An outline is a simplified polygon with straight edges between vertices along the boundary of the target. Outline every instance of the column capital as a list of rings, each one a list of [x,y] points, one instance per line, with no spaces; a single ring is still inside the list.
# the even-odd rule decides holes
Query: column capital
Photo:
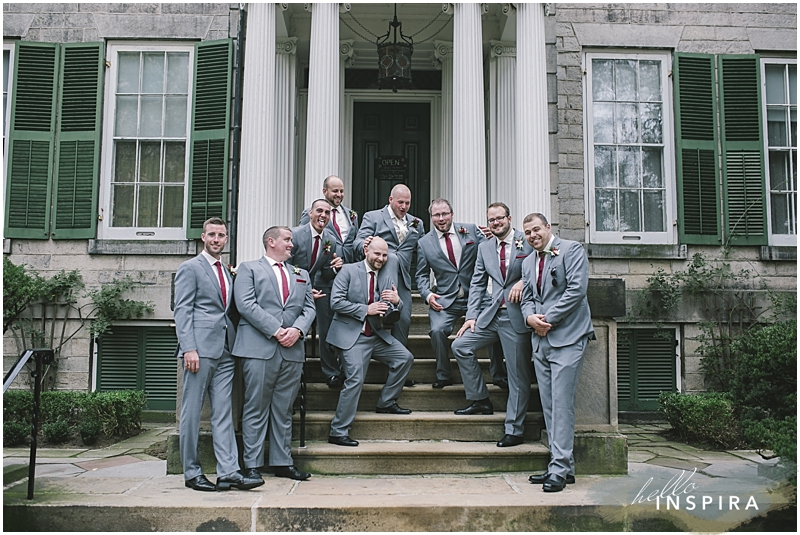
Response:
[[[446,14],[452,15],[454,12],[454,4],[452,3],[443,3],[442,6],[442,12]]]
[[[512,43],[500,41],[490,40],[490,49],[492,58],[501,57],[516,57],[516,43]]]
[[[556,8],[554,3],[543,3],[544,11],[545,16],[555,16],[556,12]]]
[[[490,4],[488,3],[482,3],[480,4],[481,14],[482,16],[488,14]]]
[[[277,3],[277,7],[281,10],[283,11],[287,11],[289,6],[289,4],[287,3]]]
[[[292,55],[296,54],[296,45],[297,37],[283,37],[276,40],[276,53],[279,54]]]
[[[351,3],[338,3],[338,9],[340,13],[349,12],[351,9]],[[313,7],[314,3],[304,3],[304,9],[307,11],[312,12]]]
[[[509,16],[509,17],[514,15],[516,11],[517,8],[516,3],[502,3],[501,6],[501,13],[504,15]]]
[[[357,55],[354,48],[354,39],[348,39],[346,40],[339,40],[339,46],[340,60],[344,61],[346,65],[352,67],[355,62]]]
[[[436,60],[441,61],[448,60],[452,60],[453,54],[453,43],[451,42],[435,40],[434,43],[434,56]]]

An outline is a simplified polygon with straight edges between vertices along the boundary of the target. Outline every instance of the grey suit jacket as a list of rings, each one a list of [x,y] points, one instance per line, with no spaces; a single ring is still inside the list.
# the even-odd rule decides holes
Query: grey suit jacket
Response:
[[[453,223],[451,230],[455,235],[461,244],[461,255],[457,269],[445,254],[440,245],[439,234],[435,228],[419,239],[417,247],[417,270],[416,275],[417,287],[423,299],[427,302],[431,293],[436,293],[440,296],[438,303],[447,309],[459,296],[459,287],[463,288],[465,297],[468,297],[470,284],[476,262],[478,245],[486,239],[478,230],[475,224]],[[431,289],[430,276],[431,269],[435,275],[436,287],[435,292]]]
[[[562,347],[570,345],[594,334],[590,310],[586,296],[588,283],[588,260],[585,251],[579,242],[554,237],[553,247],[560,253],[556,256],[546,254],[542,277],[542,292],[540,296],[536,288],[536,273],[538,269],[538,254],[531,254],[523,263],[523,271],[522,276],[525,283],[522,298],[522,312],[525,318],[536,313],[545,315],[545,320],[553,326],[547,334],[547,339],[552,347]]]
[[[346,264],[335,278],[331,295],[331,308],[335,313],[328,333],[327,342],[332,345],[346,350],[354,346],[360,334],[364,323],[367,318],[368,298],[367,271],[363,261],[351,264]],[[398,267],[396,258],[389,257],[386,263],[378,273],[375,291],[375,300],[380,300],[380,292],[386,289],[391,289],[393,284],[397,286],[397,275]],[[395,340],[387,331],[382,328],[379,316],[369,316],[370,324],[374,333],[387,343],[392,344]],[[401,311],[404,304],[401,299],[397,307]]]
[[[236,333],[233,323],[223,306],[222,297],[218,280],[218,275],[201,253],[194,258],[182,263],[179,267],[175,279],[175,304],[174,317],[179,344],[178,357],[188,351],[197,350],[200,357],[219,359],[224,351],[224,343],[227,337],[229,349],[234,347]],[[228,288],[232,290],[233,284],[230,274],[225,266],[223,272]],[[229,302],[233,297],[233,292],[229,291]]]
[[[297,266],[308,271],[314,289],[329,289],[336,275],[330,265],[334,253],[339,257],[344,258],[342,246],[338,242],[335,232],[326,227],[323,231],[316,260],[313,265],[310,265],[313,250],[312,233],[308,223],[292,229],[292,237],[293,247],[289,261],[292,265]]]
[[[278,343],[273,335],[281,328],[296,327],[305,335],[309,330],[316,314],[308,272],[287,263],[289,287],[289,296],[284,306],[276,274],[266,258],[262,256],[259,260],[244,262],[239,266],[234,286],[235,301],[241,316],[239,331],[232,353],[237,356],[253,358],[269,359],[278,354],[288,361],[303,362],[305,358],[304,336],[290,348],[285,348]]]
[[[337,244],[340,245],[344,255],[344,263],[351,263],[357,261],[354,249],[354,243],[359,229],[358,214],[341,204],[338,208],[342,210],[348,215],[350,222],[350,226],[345,236],[340,239],[336,231],[331,218],[326,228],[330,229],[336,239]],[[301,215],[299,225],[304,225],[309,223],[310,219],[308,215],[308,211],[306,208]]]
[[[355,253],[363,260],[363,243],[368,236],[379,236],[387,242],[390,256],[396,255],[399,261],[400,281],[407,289],[411,289],[411,276],[410,272],[412,257],[418,241],[424,234],[424,222],[408,213],[404,216],[408,227],[408,232],[402,243],[398,243],[398,237],[391,219],[390,208],[388,204],[384,208],[365,213],[354,244]]]
[[[526,241],[522,232],[514,229],[505,281],[502,277],[497,250],[499,240],[495,237],[485,241],[479,245],[474,273],[472,278],[466,319],[476,319],[477,327],[486,328],[499,310],[502,300],[504,299],[510,321],[516,332],[520,334],[528,332],[524,319],[520,310],[520,304],[509,302],[509,293],[514,284],[521,279],[521,267],[523,262],[534,250]],[[489,278],[492,278],[493,293],[490,304],[481,310],[483,305],[482,298],[486,291]],[[502,292],[498,292],[498,288],[502,288]]]

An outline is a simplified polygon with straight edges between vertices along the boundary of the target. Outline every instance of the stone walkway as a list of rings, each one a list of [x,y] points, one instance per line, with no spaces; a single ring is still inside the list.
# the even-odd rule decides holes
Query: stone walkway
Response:
[[[248,492],[200,493],[185,489],[181,475],[166,475],[166,463],[143,453],[150,445],[165,440],[174,427],[155,423],[138,436],[102,449],[38,449],[34,500],[26,501],[28,449],[4,449],[4,530],[193,531],[197,530],[248,531],[570,531],[574,530],[647,531],[727,531],[758,517],[769,516],[770,530],[796,530],[796,505],[788,508],[794,488],[786,483],[788,475],[777,459],[765,460],[752,450],[710,451],[667,440],[658,433],[668,428],[666,424],[620,425],[620,431],[629,438],[629,474],[625,476],[583,476],[561,493],[547,494],[527,482],[527,472],[480,475],[372,476],[315,476],[303,483],[265,475],[266,485]]]

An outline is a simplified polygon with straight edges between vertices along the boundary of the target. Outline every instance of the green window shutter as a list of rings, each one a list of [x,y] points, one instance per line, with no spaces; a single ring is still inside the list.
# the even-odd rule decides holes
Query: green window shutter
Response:
[[[721,235],[718,166],[714,64],[713,56],[705,54],[675,54],[673,67],[674,81],[676,129],[676,153],[680,242],[690,244],[721,244]]]
[[[54,139],[56,88],[56,76],[58,68],[58,44],[40,43],[17,41],[14,58],[14,78],[11,113],[9,128],[9,153],[7,158],[5,232],[5,238],[48,239],[50,234],[50,212],[52,161]]]
[[[187,238],[199,238],[204,221],[213,216],[226,217],[227,206],[229,137],[232,59],[232,40],[226,40],[202,42],[195,45],[195,61],[192,122],[190,143],[189,202],[187,229]]]
[[[106,391],[136,389],[140,388],[139,384],[140,368],[139,350],[140,346],[140,329],[133,327],[114,326],[112,331],[101,336],[98,341],[98,368],[99,372],[98,391]]]
[[[617,339],[617,375],[618,397],[618,411],[631,410],[631,366],[630,357],[631,337],[630,330],[619,329]]]
[[[758,55],[720,55],[718,59],[720,78],[720,108],[722,141],[726,239],[730,245],[767,245],[766,199],[764,171],[762,116],[760,93],[760,67]]]
[[[146,327],[144,389],[147,394],[147,405],[150,410],[175,410],[176,406],[177,382],[177,371],[178,361],[175,357],[175,349],[178,343],[175,329],[170,327]]]
[[[61,44],[59,88],[54,190],[54,220],[52,238],[68,239],[91,238],[95,237],[99,170],[103,75],[105,66],[103,43]]]
[[[617,362],[618,378],[618,410],[630,410],[653,411],[658,410],[658,396],[663,391],[676,391],[675,380],[675,340],[674,329],[619,329],[618,334]]]

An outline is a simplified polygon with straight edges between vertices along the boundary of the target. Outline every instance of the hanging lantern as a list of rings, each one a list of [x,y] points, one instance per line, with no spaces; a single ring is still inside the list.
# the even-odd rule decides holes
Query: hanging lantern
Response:
[[[385,35],[378,38],[377,42],[379,67],[378,72],[378,89],[386,89],[390,88],[396,93],[398,88],[405,89],[412,89],[411,59],[413,51],[413,38],[405,36],[402,31],[402,22],[398,21],[396,13],[397,9],[395,3],[393,20],[389,24],[389,29]],[[400,41],[398,41],[398,28],[400,35]],[[391,35],[393,37],[392,41],[389,40]]]

